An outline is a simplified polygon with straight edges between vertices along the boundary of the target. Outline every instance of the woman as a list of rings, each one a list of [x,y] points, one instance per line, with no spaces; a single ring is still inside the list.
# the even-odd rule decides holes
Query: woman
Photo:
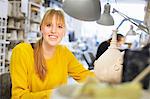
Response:
[[[94,77],[95,75],[91,72],[85,69],[82,64],[79,63],[79,62],[71,52],[64,46],[59,44],[65,34],[65,21],[64,16],[62,12],[58,10],[51,9],[46,12],[40,25],[40,30],[42,34],[42,38],[35,45],[33,49],[30,44],[26,43],[22,43],[18,45],[13,49],[13,53],[12,53],[10,70],[12,83],[12,99],[49,99],[52,89],[56,88],[61,85],[66,84],[69,75],[73,77],[76,81],[81,82],[85,80],[88,76],[90,76]]]

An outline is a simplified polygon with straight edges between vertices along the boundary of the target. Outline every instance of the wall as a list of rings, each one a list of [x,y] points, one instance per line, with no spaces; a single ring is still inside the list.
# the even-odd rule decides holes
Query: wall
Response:
[[[123,17],[116,13],[112,14],[111,12],[112,17],[113,16],[115,23],[115,25],[113,26],[106,26],[100,25],[95,22],[82,22],[82,26],[81,31],[82,31],[81,35],[86,37],[91,36],[97,35],[100,41],[100,42],[105,40],[109,38],[111,36],[112,32],[112,30],[116,29],[116,28],[120,23],[122,21]],[[111,6],[111,11],[114,8],[127,15],[132,18],[134,18],[138,19],[142,21],[144,20],[144,8],[145,4],[132,4],[134,3],[130,4],[127,3],[123,4],[118,4],[112,3]],[[119,31],[118,32],[124,35],[126,34],[129,29],[131,23],[127,21],[123,23],[119,29]],[[105,3],[103,3],[102,8],[102,12],[100,13],[103,13],[103,7]],[[134,28],[136,29],[135,25]]]

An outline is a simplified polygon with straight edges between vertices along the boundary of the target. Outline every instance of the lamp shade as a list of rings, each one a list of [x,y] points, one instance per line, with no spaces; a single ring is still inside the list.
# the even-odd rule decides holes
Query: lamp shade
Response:
[[[133,25],[130,25],[130,29],[127,33],[126,36],[131,35],[136,35],[137,34],[133,29]]]
[[[77,19],[85,21],[95,21],[99,19],[101,11],[101,4],[99,0],[65,0],[63,3],[62,9],[69,15]]]
[[[104,12],[101,16],[99,20],[96,22],[99,24],[109,26],[114,25],[114,20],[112,16],[110,14],[110,9],[111,7],[109,3],[105,4],[104,8]]]

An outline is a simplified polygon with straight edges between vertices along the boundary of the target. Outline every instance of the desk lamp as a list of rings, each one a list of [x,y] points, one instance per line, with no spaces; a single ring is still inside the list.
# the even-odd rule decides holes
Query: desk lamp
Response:
[[[144,32],[149,34],[149,32],[148,28],[144,25],[142,24],[143,22],[139,20],[132,18],[131,18],[124,14],[114,8],[113,9],[112,13],[118,13],[120,15],[126,20],[130,22],[136,26],[140,29],[144,31]],[[118,28],[119,28],[119,27],[118,26]]]
[[[85,21],[95,21],[99,19],[100,18],[101,10],[101,5],[100,0],[65,0],[63,3],[62,9],[69,15],[77,19]]]
[[[107,51],[96,61],[94,71],[98,79],[102,81],[113,82],[120,82],[121,78],[121,71],[122,65],[120,65],[122,62],[121,57],[122,59],[121,54],[117,48],[116,45],[116,32],[118,31],[113,31],[113,35],[112,39],[111,44]],[[85,21],[95,21],[99,19],[100,15],[101,8],[99,0],[65,0],[63,3],[63,7],[62,7],[65,12],[69,15],[77,19]],[[110,13],[110,5],[106,3],[104,13],[105,15],[105,12]],[[108,71],[110,72],[110,75],[109,75],[106,73],[104,73]],[[102,68],[106,68],[103,70]],[[102,79],[105,78],[106,76],[106,79]],[[102,67],[101,69],[101,65]],[[112,75],[113,73],[113,77]],[[102,71],[104,72],[101,72]],[[111,78],[112,77],[114,78]]]
[[[111,26],[114,25],[114,20],[110,13],[110,9],[111,7],[109,3],[108,3],[104,5],[104,11],[99,20],[97,20],[97,23],[103,25],[107,26]]]

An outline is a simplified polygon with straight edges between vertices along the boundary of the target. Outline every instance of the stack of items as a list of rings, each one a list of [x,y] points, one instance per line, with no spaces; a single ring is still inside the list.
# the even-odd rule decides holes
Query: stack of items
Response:
[[[52,95],[52,99],[141,99],[142,95],[142,89],[140,84],[138,83],[125,83],[117,85],[112,85],[104,83],[99,83],[99,81],[89,78],[84,84],[80,85],[75,85],[63,86],[55,90],[53,94]]]

